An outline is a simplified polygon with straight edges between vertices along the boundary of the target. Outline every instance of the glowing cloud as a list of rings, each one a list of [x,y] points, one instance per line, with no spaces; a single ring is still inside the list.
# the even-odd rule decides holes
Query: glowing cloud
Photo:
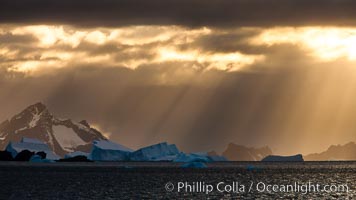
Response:
[[[297,28],[285,27],[283,28],[275,28],[269,29],[262,31],[262,33],[252,40],[251,44],[260,45],[264,44],[271,45],[285,43],[289,43],[301,46],[301,47],[311,51],[311,54],[325,61],[329,61],[338,59],[342,58],[346,58],[351,61],[356,60],[356,28],[347,28],[325,27],[307,27]]]
[[[238,70],[245,66],[250,65],[261,60],[265,57],[261,55],[245,55],[238,52],[230,53],[224,53],[226,54],[219,53],[211,54],[203,52],[195,51],[185,51],[181,52],[174,49],[164,48],[159,50],[159,56],[158,61],[162,62],[167,61],[194,61],[200,63],[210,63],[207,68],[213,68],[223,70],[227,70],[231,71]]]
[[[214,34],[214,31],[206,27],[193,29],[189,29],[177,26],[139,26],[116,28],[83,29],[67,26],[53,26],[40,25],[34,26],[13,27],[9,26],[0,28],[0,33],[8,32],[16,36],[23,36],[30,35],[39,40],[32,45],[33,51],[26,52],[21,54],[5,46],[0,48],[1,55],[8,58],[14,58],[6,64],[11,66],[9,70],[28,73],[32,71],[38,71],[45,68],[59,68],[68,66],[88,64],[98,64],[102,66],[118,66],[132,68],[136,68],[140,65],[167,62],[195,62],[205,66],[205,69],[238,70],[263,58],[261,55],[246,55],[239,52],[216,53],[212,52],[206,52],[202,49],[198,51],[196,46],[191,46],[194,41],[203,36]],[[189,48],[177,50],[180,45],[187,45]],[[113,49],[109,51],[99,51],[109,47]]]

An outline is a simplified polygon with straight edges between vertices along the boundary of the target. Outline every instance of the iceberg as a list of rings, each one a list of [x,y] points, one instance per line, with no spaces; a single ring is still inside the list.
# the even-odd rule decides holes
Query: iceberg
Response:
[[[41,159],[43,158],[39,155],[34,155],[30,158],[29,162],[36,163],[52,163],[54,162],[53,160],[45,159]]]
[[[130,154],[130,160],[135,161],[170,161],[176,158],[176,156],[180,153],[178,149],[175,144],[169,144],[165,142],[153,145],[142,148]]]
[[[184,153],[180,153],[174,160],[174,162],[189,162],[187,163],[194,162],[211,162],[212,160],[207,154],[201,153],[192,153],[188,154]]]
[[[262,160],[262,161],[267,162],[303,162],[304,160],[302,155],[300,154],[296,154],[298,155],[288,156],[284,156],[270,155],[268,156],[263,159]]]
[[[217,155],[210,155],[207,153],[192,153],[188,154],[184,153],[180,153],[180,154],[176,156],[176,158],[172,161],[177,162],[214,162],[227,161],[227,159],[225,157]]]
[[[183,168],[197,168],[201,169],[202,168],[207,168],[207,165],[205,163],[201,162],[188,162],[190,163],[186,163],[180,166]]]
[[[177,155],[176,153],[176,155],[172,155],[164,156],[156,158],[154,158],[150,161],[174,161],[172,160],[176,159]]]
[[[93,146],[88,158],[94,161],[124,161],[129,159],[129,156],[132,151],[132,150],[122,145],[113,142],[108,140],[96,140],[93,142]]]
[[[87,157],[82,155],[78,155],[78,156],[68,158],[60,159],[56,162],[93,162],[93,161],[88,159]]]
[[[6,150],[6,151],[10,152],[13,158],[15,158],[17,154],[24,150],[27,150],[33,152],[41,152],[41,151],[46,153],[46,158],[52,160],[56,160],[60,158],[60,157],[53,152],[51,150],[48,145],[41,141],[36,139],[28,138],[23,137],[20,142],[11,142],[7,145]]]
[[[229,160],[224,157],[225,156],[214,155],[210,155],[207,157],[209,157],[211,161],[216,162],[224,162]]]
[[[88,158],[89,157],[89,153],[84,152],[80,151],[74,151],[76,152],[69,153],[64,156],[65,159],[72,158],[78,156],[84,156]]]

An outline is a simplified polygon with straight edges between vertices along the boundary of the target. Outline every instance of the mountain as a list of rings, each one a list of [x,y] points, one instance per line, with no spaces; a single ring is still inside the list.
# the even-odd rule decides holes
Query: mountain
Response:
[[[225,158],[231,161],[259,161],[266,157],[267,156],[272,154],[272,151],[268,146],[260,148],[246,147],[241,145],[233,144],[235,143],[230,143],[227,148],[222,154]]]
[[[108,140],[100,132],[93,128],[84,120],[80,122],[74,122],[69,119],[59,119],[52,115],[44,104],[40,103],[37,103],[28,107],[20,113],[10,119],[5,121],[0,124],[0,149],[4,149],[7,144],[11,141],[18,142],[24,137],[37,139],[47,144],[51,149],[54,152],[58,155],[63,156],[68,153],[76,151],[90,152],[93,140]]]
[[[319,161],[338,160],[356,160],[356,144],[353,142],[349,142],[349,143],[342,145],[333,145],[329,147],[326,151],[319,153],[315,153],[304,156],[304,159],[308,161]]]

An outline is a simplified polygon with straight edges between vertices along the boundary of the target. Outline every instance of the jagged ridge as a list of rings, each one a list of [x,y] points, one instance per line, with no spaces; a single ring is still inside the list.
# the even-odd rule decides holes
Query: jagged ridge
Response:
[[[26,137],[35,138],[45,142],[57,154],[61,156],[65,155],[67,153],[75,151],[80,151],[89,152],[90,149],[94,140],[108,140],[100,132],[93,128],[84,120],[78,123],[68,119],[59,119],[52,115],[44,104],[40,103],[37,103],[28,107],[23,111],[12,118],[1,123],[0,126],[0,148],[4,149],[8,142],[13,141],[20,141],[22,137]]]

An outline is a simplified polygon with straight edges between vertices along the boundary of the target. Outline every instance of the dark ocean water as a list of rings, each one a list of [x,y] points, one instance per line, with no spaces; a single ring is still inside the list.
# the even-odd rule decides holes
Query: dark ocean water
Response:
[[[234,162],[218,163],[210,163],[206,169],[183,169],[176,163],[64,163],[40,164],[5,162],[0,162],[0,199],[137,199],[229,199],[233,198],[246,199],[274,199],[278,198],[289,199],[344,199],[356,197],[356,162],[321,162],[287,163]],[[317,192],[317,184],[319,189]]]

